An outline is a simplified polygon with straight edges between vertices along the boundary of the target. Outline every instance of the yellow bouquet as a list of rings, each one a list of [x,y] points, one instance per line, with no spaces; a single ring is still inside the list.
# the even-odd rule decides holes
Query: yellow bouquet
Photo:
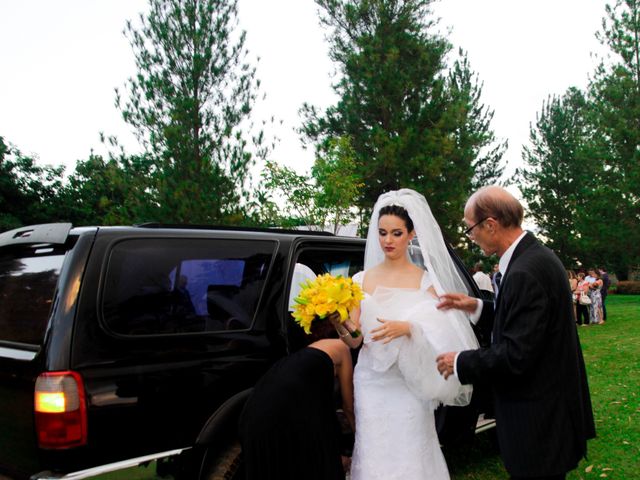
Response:
[[[341,276],[334,277],[330,274],[321,274],[312,281],[308,280],[301,284],[302,288],[299,295],[294,299],[296,303],[293,314],[294,319],[308,335],[311,331],[311,324],[316,318],[323,319],[337,312],[340,317],[340,323],[344,323],[349,317],[349,310],[358,306],[363,297],[362,291],[359,285],[353,282],[351,278],[345,278]],[[360,331],[349,332],[353,338],[359,336]]]

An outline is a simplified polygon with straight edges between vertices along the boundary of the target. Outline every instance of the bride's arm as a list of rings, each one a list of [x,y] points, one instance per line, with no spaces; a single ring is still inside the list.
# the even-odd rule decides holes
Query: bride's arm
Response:
[[[387,320],[379,318],[377,319],[382,325],[372,330],[371,331],[373,341],[383,340],[384,344],[388,343],[396,338],[403,336],[411,337],[411,325],[409,321],[393,320]]]

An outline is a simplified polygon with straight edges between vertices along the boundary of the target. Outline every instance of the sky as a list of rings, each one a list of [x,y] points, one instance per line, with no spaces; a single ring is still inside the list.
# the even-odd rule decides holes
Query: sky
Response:
[[[99,154],[106,151],[99,141],[99,134],[116,135],[130,154],[140,150],[131,131],[114,105],[116,86],[125,92],[126,79],[135,74],[134,58],[128,42],[122,33],[126,22],[146,10],[147,0],[2,0],[0,4],[0,135],[26,154],[36,155],[40,164],[66,165],[69,173],[78,159],[86,159],[92,150]],[[605,52],[594,37],[604,15],[605,0],[439,0],[432,7],[453,46],[467,51],[471,66],[483,84],[482,102],[494,110],[493,129],[498,139],[510,141],[505,158],[508,176],[521,162],[522,145],[528,141],[529,127],[548,95],[562,95],[570,85],[584,88],[598,61],[592,54]],[[270,158],[304,173],[308,172],[313,161],[313,152],[303,149],[295,129],[302,124],[298,112],[304,101],[325,109],[337,100],[330,86],[335,79],[335,67],[328,57],[327,32],[319,26],[316,4],[311,0],[239,0],[239,26],[247,31],[248,58],[256,67],[265,98],[254,109],[255,121],[273,116],[280,121],[265,132],[280,139]]]

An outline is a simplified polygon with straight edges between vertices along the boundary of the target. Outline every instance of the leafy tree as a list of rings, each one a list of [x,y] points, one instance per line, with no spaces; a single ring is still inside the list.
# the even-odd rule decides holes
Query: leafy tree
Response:
[[[274,223],[287,227],[304,225],[312,229],[324,230],[329,226],[335,234],[341,225],[345,225],[355,217],[353,206],[362,186],[357,180],[353,152],[349,140],[344,137],[331,142],[328,152],[317,157],[310,175],[299,175],[292,169],[267,161],[267,167],[263,173],[264,182],[268,200],[266,209],[269,213],[276,211],[275,203],[271,199],[274,194],[286,200],[284,214],[271,216]]]
[[[237,0],[149,0],[149,12],[146,17],[140,15],[140,28],[128,21],[125,32],[130,41],[139,73],[128,81],[129,93],[125,101],[116,89],[116,105],[121,109],[124,120],[134,127],[138,138],[145,148],[147,157],[154,162],[150,171],[152,187],[150,191],[156,217],[166,222],[214,223],[226,222],[237,223],[242,219],[241,198],[254,158],[244,130],[257,94],[258,82],[255,77],[255,69],[246,62],[245,32],[237,32]],[[259,154],[264,154],[262,132],[251,138]]]
[[[60,220],[57,198],[58,193],[62,185],[62,175],[65,167],[39,166],[33,158],[22,154],[19,149],[5,142],[4,138],[0,136],[0,231],[10,230],[24,225],[44,223]]]
[[[322,214],[315,203],[314,199],[316,188],[309,176],[297,174],[295,170],[268,160],[262,173],[263,177],[263,198],[266,202],[264,207],[270,216],[269,220],[276,224],[287,228],[304,225],[316,229],[322,230],[321,221]],[[279,208],[273,198],[274,194],[286,201],[284,208],[278,213]]]
[[[145,156],[128,156],[123,155],[105,160],[102,156],[91,154],[87,160],[77,162],[75,170],[70,176],[60,195],[68,220],[75,225],[110,225],[140,223],[151,220],[155,212],[150,206],[152,202],[149,178],[153,163]]]
[[[311,174],[318,188],[315,195],[315,200],[317,204],[325,214],[322,223],[331,222],[333,232],[337,233],[339,226],[348,224],[355,217],[353,207],[360,191],[364,185],[359,182],[356,172],[356,167],[354,151],[348,138],[343,137],[331,142],[327,152],[317,157]]]
[[[449,74],[446,68],[446,59],[451,47],[448,41],[433,31],[434,24],[429,7],[431,0],[315,0],[321,8],[321,24],[331,31],[329,38],[331,59],[336,63],[340,77],[333,87],[340,99],[323,113],[310,105],[304,105],[305,123],[301,130],[305,141],[314,143],[319,151],[328,150],[332,138],[347,137],[351,139],[358,179],[364,185],[356,205],[365,211],[371,208],[379,194],[385,191],[405,187],[413,188],[425,194],[444,230],[452,239],[460,236],[459,220],[464,201],[472,188],[474,175],[492,155],[478,157],[478,152],[489,145],[493,139],[488,126],[492,113],[479,103],[480,88],[465,59],[458,62]],[[478,181],[496,177],[500,172],[490,173],[494,167],[486,163],[487,169],[479,175]],[[499,159],[502,154],[499,148],[492,153]]]

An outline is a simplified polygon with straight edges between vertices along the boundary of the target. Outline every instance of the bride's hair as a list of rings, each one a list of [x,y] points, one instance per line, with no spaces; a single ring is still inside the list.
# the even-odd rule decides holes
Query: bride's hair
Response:
[[[404,222],[408,232],[410,233],[413,232],[414,228],[413,222],[410,217],[406,209],[399,205],[388,205],[383,207],[379,210],[378,219],[385,215],[392,215],[402,219]]]

